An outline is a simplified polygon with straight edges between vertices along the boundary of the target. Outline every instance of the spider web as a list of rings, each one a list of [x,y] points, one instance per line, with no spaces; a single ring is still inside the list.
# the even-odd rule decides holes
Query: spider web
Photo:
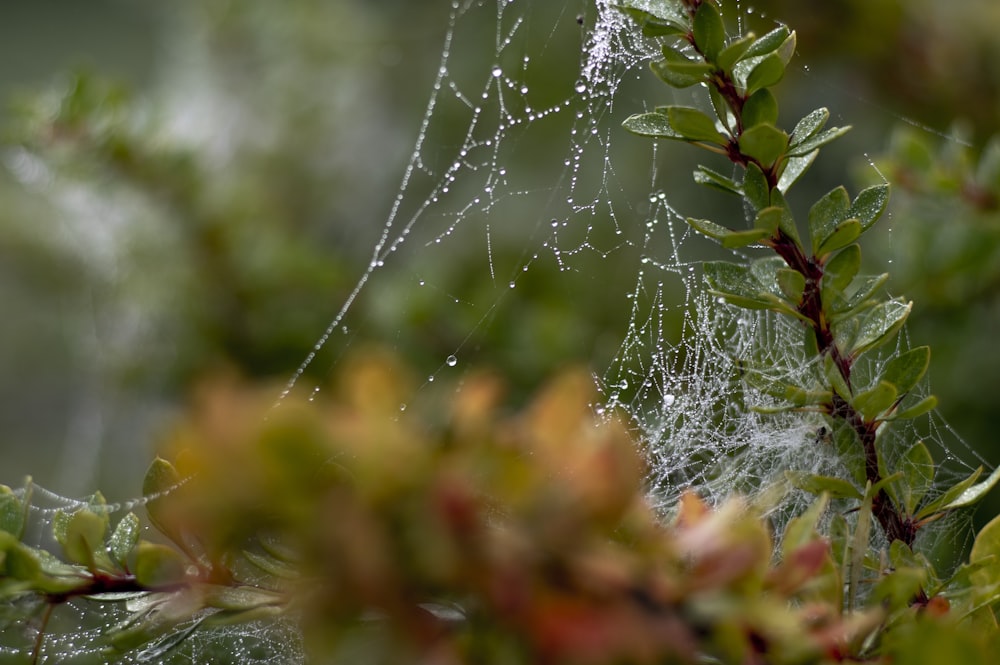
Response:
[[[813,413],[763,414],[748,407],[768,404],[768,398],[741,384],[742,361],[764,366],[777,378],[795,379],[807,362],[781,350],[802,331],[782,317],[736,309],[713,299],[702,286],[698,263],[717,249],[690,232],[683,218],[702,204],[692,190],[682,146],[660,146],[625,135],[620,121],[654,101],[692,101],[650,80],[646,63],[658,53],[656,45],[639,37],[627,19],[606,0],[559,3],[525,0],[457,0],[450,5],[441,57],[411,155],[366,267],[309,354],[291,374],[276,406],[297,390],[314,395],[322,389],[304,377],[314,364],[334,370],[345,350],[366,334],[366,320],[355,315],[363,299],[393,310],[411,299],[429,299],[462,325],[463,336],[439,357],[404,410],[438,377],[473,365],[491,327],[503,325],[505,309],[520,296],[519,283],[537,272],[551,272],[585,288],[625,288],[619,297],[623,339],[600,361],[605,368],[595,377],[602,399],[595,412],[628,420],[649,460],[648,484],[653,502],[666,510],[686,488],[694,486],[712,502],[737,493],[761,497],[787,468],[844,477],[847,472],[829,446],[818,445],[823,420]],[[167,651],[164,641],[125,657],[122,662],[301,662],[305,656],[293,625],[271,622],[192,632],[180,650]],[[101,634],[128,616],[129,610],[78,602],[62,605],[47,633],[39,662],[92,662],[101,659]],[[964,475],[982,460],[934,414],[898,434],[901,444],[923,439],[938,448],[942,483]],[[32,543],[42,545],[56,509],[71,510],[84,504],[34,487]],[[492,289],[468,295],[442,267],[471,252]],[[770,508],[778,520],[805,505],[807,495],[793,492]],[[566,32],[576,35],[579,57],[568,61],[551,46]],[[725,5],[740,27],[750,19],[769,21],[738,2]],[[606,279],[604,273],[623,269],[631,271],[625,281]],[[141,500],[112,506],[117,513],[140,507]],[[543,70],[550,82],[555,71],[557,84],[537,85]],[[9,656],[22,647],[2,646],[0,656]],[[873,375],[884,359],[875,358],[867,371]],[[538,157],[537,142],[552,148]],[[414,332],[400,326],[400,337]]]

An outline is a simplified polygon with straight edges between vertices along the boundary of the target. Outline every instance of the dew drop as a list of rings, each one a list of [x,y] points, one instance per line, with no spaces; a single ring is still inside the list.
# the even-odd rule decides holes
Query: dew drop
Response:
[[[454,367],[457,365],[458,361],[457,357],[453,355],[449,355],[446,360],[446,364],[450,367]]]
[[[510,281],[508,286],[509,286],[510,289],[514,289],[516,285],[516,284],[513,280],[511,281]]]
[[[492,76],[495,78],[499,78],[502,74],[502,70],[499,66],[495,66],[492,70]]]
[[[579,81],[575,86],[575,91],[582,94],[587,90],[586,85],[583,81]]]
[[[663,401],[664,406],[668,408],[672,406],[676,400],[675,396],[671,394],[665,394]]]
[[[405,403],[401,403],[399,408],[400,412],[404,412],[406,410],[407,406]]]

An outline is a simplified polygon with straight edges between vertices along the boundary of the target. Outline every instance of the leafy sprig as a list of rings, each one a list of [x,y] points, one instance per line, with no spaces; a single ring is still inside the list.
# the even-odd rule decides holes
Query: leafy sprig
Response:
[[[710,220],[688,219],[689,226],[727,248],[760,247],[771,249],[772,255],[743,262],[723,261],[704,263],[704,276],[713,294],[741,308],[772,311],[800,322],[804,337],[787,343],[801,345],[808,360],[799,377],[780,381],[743,362],[743,380],[778,402],[763,411],[801,410],[822,413],[852,477],[848,480],[792,472],[788,478],[803,490],[853,501],[860,516],[853,537],[841,528],[845,580],[854,595],[866,564],[885,587],[902,583],[866,559],[868,536],[866,515],[871,514],[895,551],[911,552],[922,527],[984,495],[1000,478],[997,472],[978,484],[982,469],[935,497],[931,493],[936,467],[926,445],[917,439],[904,451],[887,451],[888,441],[900,440],[898,422],[920,416],[935,408],[937,399],[918,390],[930,363],[928,347],[889,352],[913,307],[911,302],[887,296],[881,288],[889,275],[862,275],[860,240],[886,210],[890,186],[881,182],[852,196],[839,186],[816,201],[809,209],[804,239],[785,195],[810,167],[822,146],[844,134],[849,127],[825,128],[830,113],[822,107],[802,117],[788,133],[778,125],[778,104],[771,88],[782,79],[796,45],[795,33],[782,25],[763,35],[728,35],[719,6],[714,0],[659,0],[624,3],[620,8],[636,20],[645,35],[662,41],[662,58],[651,62],[651,71],[672,88],[705,86],[711,112],[686,106],[663,106],[627,118],[623,127],[640,136],[685,142],[725,157],[742,170],[742,180],[729,177],[702,165],[693,174],[697,184],[741,197],[748,212],[746,226],[736,228]],[[941,590],[930,564],[921,559],[920,570],[897,596],[914,605],[926,607]],[[860,360],[877,352],[890,358],[884,363],[867,362],[865,372],[856,371]],[[977,544],[992,540],[993,525],[981,534]],[[994,590],[986,602],[998,599]]]

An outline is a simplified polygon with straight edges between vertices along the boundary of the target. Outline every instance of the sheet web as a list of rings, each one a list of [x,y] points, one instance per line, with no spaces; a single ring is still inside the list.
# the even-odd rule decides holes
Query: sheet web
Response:
[[[442,54],[412,152],[365,269],[302,364],[293,371],[277,405],[295,391],[314,394],[322,389],[304,377],[315,364],[336,371],[339,357],[365,333],[365,320],[355,312],[401,307],[410,299],[430,298],[463,325],[460,337],[436,361],[412,401],[440,375],[471,367],[490,327],[503,325],[504,307],[519,296],[519,282],[534,271],[549,271],[602,284],[601,271],[626,265],[632,271],[620,296],[623,341],[596,380],[603,399],[596,412],[628,420],[649,460],[649,490],[655,504],[666,510],[688,486],[715,502],[735,493],[759,497],[787,468],[843,477],[846,472],[823,438],[823,421],[817,414],[762,414],[747,407],[770,402],[739,379],[748,366],[766,368],[773,378],[798,378],[806,362],[780,350],[802,330],[778,316],[743,311],[720,303],[705,291],[697,265],[710,243],[690,232],[683,220],[688,202],[674,191],[691,189],[690,170],[665,168],[686,146],[660,146],[628,136],[620,127],[624,117],[675,95],[653,80],[645,64],[658,53],[655,45],[637,36],[631,24],[605,0],[558,3],[538,0],[459,0],[450,5]],[[203,662],[223,644],[235,663],[298,663],[305,657],[293,626],[270,622],[205,631],[192,624],[184,648],[168,652],[169,639],[127,657],[125,662]],[[63,605],[47,631],[41,662],[92,662],[99,657],[101,633],[128,616],[128,610],[83,602]],[[944,464],[939,477],[943,484],[966,474],[981,461],[950,428],[932,415],[899,435],[900,441],[927,440]],[[34,544],[45,544],[54,512],[84,505],[35,487],[33,504]],[[441,269],[469,255],[492,289],[468,294],[452,274]],[[772,508],[776,521],[804,505],[808,496],[793,492]],[[566,33],[574,36],[578,58],[556,52]],[[749,11],[738,2],[724,4],[742,28]],[[539,143],[547,149],[529,163],[520,157]],[[141,500],[112,507],[119,514],[141,507]],[[400,325],[399,338],[413,333]]]

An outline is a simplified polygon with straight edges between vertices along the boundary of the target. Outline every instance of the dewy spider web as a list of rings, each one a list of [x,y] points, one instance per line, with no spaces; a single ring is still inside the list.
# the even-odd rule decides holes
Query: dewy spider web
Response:
[[[776,378],[797,376],[802,364],[783,351],[783,341],[801,333],[792,323],[770,314],[750,313],[721,304],[704,292],[697,264],[709,243],[690,233],[679,210],[688,208],[689,170],[668,170],[687,146],[656,146],[623,133],[622,119],[669,94],[652,80],[645,63],[657,54],[655,45],[638,37],[631,23],[605,0],[557,3],[546,0],[457,0],[451,4],[443,50],[416,143],[366,269],[278,399],[278,406],[294,390],[319,391],[303,377],[314,363],[331,367],[366,325],[354,316],[362,299],[404,303],[412,296],[436,298],[458,320],[467,321],[465,336],[438,361],[423,386],[443,372],[460,372],[472,363],[486,330],[503,323],[504,305],[519,296],[518,282],[533,271],[553,270],[564,276],[592,272],[596,286],[611,260],[624,258],[633,271],[621,301],[623,340],[597,381],[603,398],[595,411],[627,418],[650,462],[649,485],[654,502],[665,510],[690,485],[715,502],[735,492],[756,496],[788,468],[843,476],[841,465],[822,440],[822,421],[814,414],[765,415],[747,408],[768,400],[739,381],[746,362],[766,369]],[[234,663],[300,662],[304,654],[292,628],[281,624],[256,624],[192,632],[180,650],[167,652],[165,641],[127,657],[127,662],[203,662],[224,652]],[[127,610],[71,602],[48,630],[41,662],[91,662],[97,657],[102,632],[127,616]],[[899,439],[936,443],[943,453],[945,477],[968,473],[974,453],[945,425],[933,417],[914,426]],[[468,297],[437,268],[468,252],[477,252],[493,290]],[[537,72],[561,66],[551,46],[567,30],[577,35],[580,57],[561,69],[556,86],[536,87]],[[35,544],[45,543],[54,511],[80,505],[35,487]],[[537,140],[552,149],[529,165],[522,157]],[[793,493],[777,516],[801,506],[808,498]],[[398,288],[401,273],[409,280],[411,293],[391,295],[386,284]],[[738,3],[725,3],[741,27],[747,14]],[[121,512],[141,506],[142,500],[113,508]]]

